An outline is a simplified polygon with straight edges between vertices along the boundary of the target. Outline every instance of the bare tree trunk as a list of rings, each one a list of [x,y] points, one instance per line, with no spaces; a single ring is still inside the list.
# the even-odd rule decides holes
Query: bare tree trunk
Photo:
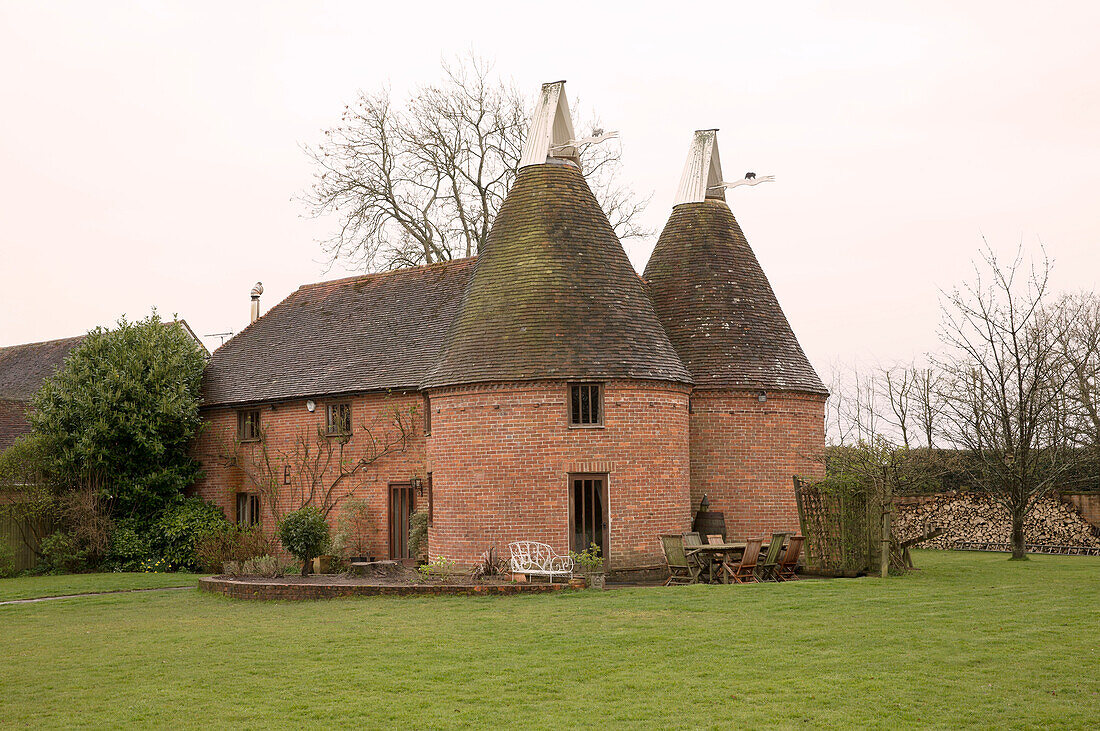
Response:
[[[308,559],[303,561],[301,572],[301,576],[305,577],[310,575],[311,571],[312,563],[312,559]]]
[[[1022,506],[1013,509],[1011,519],[1011,543],[1012,555],[1010,560],[1028,560],[1024,530],[1024,526],[1025,512]]]

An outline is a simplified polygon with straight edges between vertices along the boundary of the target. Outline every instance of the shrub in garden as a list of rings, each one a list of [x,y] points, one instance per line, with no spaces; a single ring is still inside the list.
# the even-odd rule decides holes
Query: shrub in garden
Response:
[[[195,552],[197,565],[203,571],[209,573],[222,573],[226,562],[241,562],[271,553],[271,541],[256,527],[244,529],[231,525],[227,528],[205,534],[198,539]]]
[[[278,578],[284,576],[288,567],[281,561],[277,558],[269,555],[247,560],[240,567],[240,574],[248,576],[259,576],[269,578]]]
[[[198,498],[189,498],[167,508],[160,516],[153,527],[153,542],[156,554],[178,568],[192,570],[199,568],[199,562],[196,551],[200,539],[207,534],[225,532],[232,527],[220,507],[205,502]]]
[[[428,519],[429,516],[427,510],[421,510],[413,513],[410,517],[410,528],[408,542],[410,556],[419,557],[427,553]]]
[[[312,559],[324,553],[329,544],[329,527],[321,511],[312,505],[308,505],[285,516],[279,524],[279,537],[283,547],[302,563],[301,576],[308,576]]]
[[[359,498],[352,498],[344,501],[337,523],[337,533],[334,537],[334,553],[344,558],[364,556],[368,554],[371,527],[369,505],[366,500]]]
[[[178,498],[199,474],[199,464],[189,455],[189,445],[202,423],[198,410],[205,362],[203,351],[182,327],[161,321],[155,311],[146,319],[132,323],[122,319],[114,330],[98,328],[90,332],[34,397],[30,418],[34,432],[48,442],[48,469],[62,487],[93,489],[110,509],[110,517],[151,516]]]
[[[106,568],[116,571],[141,571],[143,563],[151,559],[153,555],[150,538],[147,531],[140,530],[136,522],[132,520],[124,520],[117,523],[111,535],[110,542],[105,561]]]
[[[6,578],[14,575],[15,571],[15,562],[14,551],[6,540],[0,539],[0,578]]]
[[[75,572],[84,571],[87,567],[87,553],[81,549],[77,540],[71,535],[63,531],[55,531],[42,541],[39,551],[41,555],[41,569],[48,573]]]

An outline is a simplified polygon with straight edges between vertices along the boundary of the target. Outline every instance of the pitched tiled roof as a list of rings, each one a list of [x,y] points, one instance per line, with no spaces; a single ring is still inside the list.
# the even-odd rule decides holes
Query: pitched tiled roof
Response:
[[[424,387],[491,381],[549,378],[592,378],[625,377],[690,382],[690,375],[678,357],[658,319],[644,287],[580,171],[572,165],[549,163],[521,168],[480,253],[477,266],[440,359],[422,383]]]
[[[83,340],[84,335],[68,338],[36,343],[24,344],[0,348],[0,400],[29,401],[41,386],[44,380],[55,373],[73,348]]]
[[[726,202],[710,199],[675,206],[643,274],[658,312],[670,338],[700,388],[732,387],[828,393],[802,350],[759,263]]]
[[[466,259],[303,286],[213,353],[206,370],[203,389],[205,405],[223,405],[385,389],[415,388],[434,360],[451,323],[475,260]]]

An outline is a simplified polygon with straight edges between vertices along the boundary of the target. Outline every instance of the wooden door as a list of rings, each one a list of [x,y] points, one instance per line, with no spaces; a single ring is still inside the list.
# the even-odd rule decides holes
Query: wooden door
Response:
[[[412,558],[409,553],[409,543],[410,521],[412,513],[415,509],[413,487],[408,483],[397,483],[389,485],[389,558],[394,559],[401,559]]]
[[[599,546],[607,568],[608,562],[607,476],[603,474],[573,474],[569,476],[571,550],[579,552],[587,549],[594,543]]]

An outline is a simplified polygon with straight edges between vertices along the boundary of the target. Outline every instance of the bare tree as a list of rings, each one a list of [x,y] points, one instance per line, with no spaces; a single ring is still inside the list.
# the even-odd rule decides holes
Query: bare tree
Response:
[[[910,367],[892,368],[883,369],[882,376],[886,391],[885,395],[891,411],[891,422],[898,430],[902,444],[906,449],[910,449],[909,429],[913,414],[914,371]]]
[[[1012,559],[1026,559],[1024,521],[1035,502],[1049,491],[1074,459],[1075,451],[1064,442],[1059,407],[1067,385],[1067,372],[1053,336],[1051,322],[1042,307],[1048,295],[1050,263],[1047,257],[1025,268],[1022,246],[1013,261],[1001,262],[986,242],[980,261],[975,263],[975,280],[945,295],[940,336],[952,352],[941,361],[944,432],[953,447],[967,451],[972,478],[1008,511],[1011,521]]]
[[[368,270],[402,267],[474,255],[486,239],[493,220],[517,172],[528,121],[529,101],[509,83],[492,74],[491,65],[473,55],[444,65],[442,82],[419,87],[402,107],[394,106],[389,88],[371,93],[360,92],[355,102],[346,107],[338,124],[324,131],[324,141],[304,149],[315,164],[315,180],[303,198],[312,216],[337,215],[340,226],[322,245],[331,265],[338,261]],[[591,187],[621,239],[651,234],[640,226],[637,219],[649,200],[637,197],[621,180],[621,148],[616,144],[584,146],[580,160]],[[598,119],[577,126],[581,137],[600,132]]]
[[[1066,395],[1066,428],[1075,443],[1091,447],[1096,457],[1100,458],[1100,361],[1100,299],[1092,291],[1065,295],[1050,308],[1049,316],[1054,328],[1057,344],[1070,374]]]
[[[941,377],[938,371],[930,367],[913,367],[911,376],[915,418],[926,447],[930,450],[935,449],[935,437],[939,422],[942,408],[939,396]]]

